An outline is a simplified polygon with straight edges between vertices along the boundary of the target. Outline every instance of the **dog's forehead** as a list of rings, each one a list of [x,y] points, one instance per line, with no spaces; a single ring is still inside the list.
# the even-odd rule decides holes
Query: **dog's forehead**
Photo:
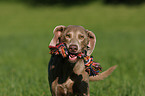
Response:
[[[70,26],[66,27],[65,33],[71,32],[75,33],[79,33],[77,32],[84,34],[86,33],[85,27],[84,29],[82,26],[68,25]]]

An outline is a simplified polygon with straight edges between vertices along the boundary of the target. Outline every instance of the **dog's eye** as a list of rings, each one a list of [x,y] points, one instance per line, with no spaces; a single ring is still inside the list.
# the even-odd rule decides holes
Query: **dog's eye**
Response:
[[[71,35],[70,34],[66,34],[66,38],[71,38]]]
[[[84,36],[83,35],[79,35],[79,39],[84,39]]]

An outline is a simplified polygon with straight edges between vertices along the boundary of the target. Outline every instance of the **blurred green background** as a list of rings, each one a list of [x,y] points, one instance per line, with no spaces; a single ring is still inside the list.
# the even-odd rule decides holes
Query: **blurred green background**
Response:
[[[48,45],[53,36],[52,32],[54,28],[58,25],[80,25],[92,31],[96,34],[97,38],[97,42],[96,47],[92,55],[94,56],[94,60],[98,61],[102,66],[104,71],[108,68],[114,65],[118,65],[117,69],[106,79],[102,81],[94,82],[90,82],[90,95],[93,96],[145,96],[145,72],[144,67],[145,57],[144,53],[145,47],[145,7],[144,0],[139,0],[141,3],[128,3],[123,0],[125,2],[113,2],[113,0],[92,0],[88,2],[87,0],[84,2],[81,0],[76,1],[69,4],[69,0],[65,0],[68,2],[59,2],[62,0],[53,0],[57,2],[47,2],[47,0],[43,0],[44,2],[38,2],[40,0],[36,0],[37,2],[30,2],[22,0],[1,0],[0,3],[0,96],[51,96],[50,94],[47,77],[47,69],[50,56],[49,52]]]

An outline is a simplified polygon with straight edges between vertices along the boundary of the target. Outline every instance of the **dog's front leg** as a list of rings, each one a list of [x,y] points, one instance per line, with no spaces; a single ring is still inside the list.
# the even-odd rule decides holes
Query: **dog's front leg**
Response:
[[[68,96],[67,93],[67,89],[62,86],[63,85],[58,84],[55,89],[55,95],[53,96]]]

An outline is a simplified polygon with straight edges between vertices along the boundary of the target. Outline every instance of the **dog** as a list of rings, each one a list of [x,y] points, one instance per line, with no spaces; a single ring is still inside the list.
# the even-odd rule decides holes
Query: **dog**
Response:
[[[52,46],[57,46],[55,45],[62,42],[65,43],[69,52],[70,53],[68,58],[64,58],[60,55],[51,55],[50,61],[48,67],[48,77],[50,88],[50,90],[52,94],[52,96],[90,96],[89,93],[89,81],[95,81],[102,80],[112,73],[113,71],[116,67],[116,65],[103,72],[98,75],[94,76],[89,76],[88,72],[85,71],[85,67],[83,59],[77,58],[77,56],[73,54],[76,54],[82,52],[85,50],[88,52],[86,53],[89,57],[91,55],[94,49],[96,41],[96,38],[94,33],[88,30],[87,30],[81,26],[72,25],[66,26],[61,25],[56,27],[55,26],[54,32],[53,30],[54,36],[49,45]]]

